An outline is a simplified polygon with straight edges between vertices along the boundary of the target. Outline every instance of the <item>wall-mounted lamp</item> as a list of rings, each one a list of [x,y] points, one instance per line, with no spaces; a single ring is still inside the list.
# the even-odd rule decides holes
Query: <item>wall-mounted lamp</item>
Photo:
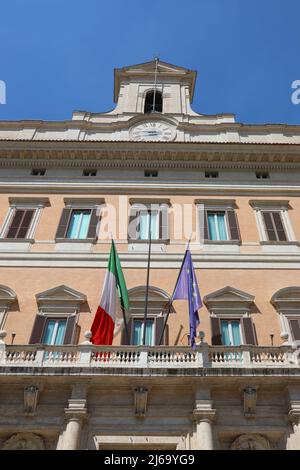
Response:
[[[13,332],[11,335],[12,336],[11,343],[12,345],[14,342],[14,338],[15,340],[16,333]]]
[[[270,334],[271,346],[273,346],[273,344],[274,334]]]

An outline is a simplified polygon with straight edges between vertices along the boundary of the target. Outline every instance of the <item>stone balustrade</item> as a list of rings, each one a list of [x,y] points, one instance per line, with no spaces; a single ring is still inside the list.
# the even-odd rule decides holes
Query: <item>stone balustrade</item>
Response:
[[[15,345],[5,345],[3,342],[0,346],[0,368],[41,367],[49,368],[53,367],[84,368],[117,368],[176,369],[217,368],[264,368],[268,367],[275,368],[300,368],[300,348],[296,349],[289,346],[273,347],[245,346],[234,347],[218,346],[209,346],[205,343],[197,346],[195,350],[187,347],[157,346],[152,347],[136,346],[96,346],[89,344],[81,344],[77,346]]]

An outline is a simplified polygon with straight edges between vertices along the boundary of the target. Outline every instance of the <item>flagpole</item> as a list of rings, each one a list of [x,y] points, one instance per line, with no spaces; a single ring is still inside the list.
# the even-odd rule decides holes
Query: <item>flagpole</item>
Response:
[[[147,273],[146,287],[145,300],[144,325],[142,346],[143,345],[145,345],[146,339],[146,324],[148,309],[148,303],[149,285],[150,269],[151,249],[151,210],[148,211],[149,217],[148,240],[149,240],[148,252]]]
[[[171,309],[173,301],[173,297],[175,292],[178,281],[180,277],[185,260],[190,243],[192,235],[192,232],[189,238],[185,253],[182,263],[174,289],[171,297],[169,302],[168,309],[166,317],[162,331],[158,345],[162,345],[161,344],[164,334],[165,330]]]
[[[126,319],[126,315],[124,307],[122,304],[122,301],[120,301],[121,307],[123,318],[125,330],[125,332],[128,346],[130,343],[130,338],[128,329],[128,325]],[[114,245],[115,245],[113,238],[111,238],[113,246]],[[116,255],[116,250],[114,250],[114,255]],[[116,261],[115,259],[115,263],[116,265]]]

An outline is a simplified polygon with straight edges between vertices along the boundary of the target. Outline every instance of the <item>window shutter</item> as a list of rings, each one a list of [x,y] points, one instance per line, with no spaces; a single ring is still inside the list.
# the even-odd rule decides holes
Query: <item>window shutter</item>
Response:
[[[165,316],[157,316],[155,320],[155,345],[159,345],[160,338],[162,333],[165,321]],[[165,329],[161,344],[164,345],[166,344],[166,329]]]
[[[277,232],[277,236],[279,241],[287,241],[287,239],[283,225],[280,213],[276,212],[274,212],[273,214],[272,212],[275,227]]]
[[[34,209],[16,209],[14,216],[7,233],[6,238],[25,238],[26,236],[32,220],[34,212]]]
[[[91,214],[89,227],[87,235],[87,238],[93,239],[97,239],[97,227],[100,220],[100,216],[98,215],[97,214],[97,210],[95,207],[93,210],[92,208]]]
[[[228,223],[230,235],[230,239],[234,241],[240,241],[240,234],[236,214],[234,210],[229,209],[226,211]]]
[[[67,321],[65,333],[63,344],[72,344],[74,343],[73,340],[75,328],[76,320],[76,315],[72,315],[67,318]]]
[[[123,326],[121,340],[121,344],[124,345],[129,345],[131,344],[132,328],[132,318],[129,318],[127,321],[127,325],[129,338],[129,342],[128,343],[125,327],[125,325]]]
[[[292,320],[289,320],[290,325],[292,333],[293,338],[295,341],[300,340],[300,324],[299,326],[300,320],[296,319]]]
[[[159,239],[162,240],[168,240],[168,207],[166,206],[162,206],[160,207],[159,216]]]
[[[128,225],[128,240],[136,240],[138,239],[138,235],[140,231],[140,225],[139,216],[140,218],[139,210],[135,208],[132,208],[130,213]]]
[[[200,238],[200,243],[202,238],[202,236],[204,241],[209,239],[208,229],[207,212],[203,207],[201,208],[199,207],[199,218]]]
[[[275,232],[272,221],[271,213],[269,212],[262,212],[262,214],[264,221],[267,234],[269,242],[270,241],[277,241],[276,233]]]
[[[29,343],[30,344],[37,344],[42,342],[42,338],[45,325],[47,318],[46,316],[42,315],[36,315],[35,321],[34,324],[30,338]]]
[[[65,238],[69,221],[71,214],[71,212],[72,210],[68,208],[64,208],[62,212],[62,213],[59,224],[57,230],[55,239],[61,239]]]
[[[256,344],[255,335],[254,337],[254,332],[253,328],[252,319],[248,317],[249,318],[244,318],[242,319],[244,332],[245,340],[245,344],[254,345]]]
[[[211,317],[211,321],[212,339],[212,345],[221,345],[222,343],[221,337],[220,322],[219,318],[213,317]]]
[[[15,210],[15,212],[6,237],[7,238],[15,238],[19,228],[25,212],[25,210],[22,210],[18,209],[20,210]]]
[[[26,210],[23,218],[21,224],[19,231],[17,235],[17,238],[26,238],[27,233],[28,231],[33,217],[34,211],[33,209],[29,210]]]

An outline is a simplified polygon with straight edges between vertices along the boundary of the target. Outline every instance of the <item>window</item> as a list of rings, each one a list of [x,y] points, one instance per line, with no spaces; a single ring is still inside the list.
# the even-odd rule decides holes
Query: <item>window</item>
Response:
[[[85,239],[87,236],[90,220],[91,214],[91,210],[72,210],[66,234],[66,238],[75,239]]]
[[[248,344],[253,345],[257,344],[256,335],[250,312],[254,302],[254,296],[230,286],[225,287],[205,296],[203,300],[211,314],[211,325],[212,345],[237,346],[244,344]]]
[[[221,320],[221,334],[222,344],[228,346],[238,346],[242,344],[242,343],[241,336],[242,338],[240,327],[240,321],[238,320]]]
[[[38,307],[38,313],[35,318],[29,342],[29,344],[36,344],[41,343],[51,345],[74,344],[78,341],[78,333],[77,318],[81,309],[81,305],[86,302],[86,296],[83,294],[65,285],[61,285],[36,295]]]
[[[160,339],[162,336],[162,345],[167,344],[168,340],[168,326],[164,329],[164,334],[162,335],[163,329],[168,308],[169,297],[167,293],[160,289],[149,285],[148,296],[148,312],[146,322],[146,328],[145,343],[150,346],[155,345],[159,345]],[[122,336],[121,340],[122,344],[141,345],[143,341],[144,327],[145,299],[146,286],[140,286],[129,290],[130,317],[127,323],[127,327],[129,338],[127,338],[126,330],[123,324]],[[171,309],[170,314],[174,314],[174,309]]]
[[[140,211],[139,216],[139,222],[140,228],[139,232],[137,236],[137,239],[142,240],[148,240],[149,238],[149,228],[152,241],[153,240],[157,240],[159,237],[159,213],[156,211]],[[149,227],[149,222],[151,225],[151,227]]]
[[[281,330],[280,337],[286,342],[283,344],[293,344],[299,346],[300,342],[300,286],[289,286],[281,289],[274,294],[271,299],[271,303],[273,304],[279,315],[279,319]]]
[[[97,174],[97,170],[93,169],[93,170],[86,169],[88,170],[83,170],[83,176],[88,176],[86,177],[92,176],[96,176]]]
[[[219,172],[217,171],[205,171],[205,178],[218,178],[219,176]]]
[[[282,244],[285,245],[281,250],[287,250],[289,244],[291,252],[299,249],[295,246],[299,244],[295,237],[291,223],[289,218],[288,211],[290,208],[289,201],[279,200],[250,200],[249,203],[254,210],[260,238],[261,245],[270,245],[274,244],[278,245]],[[274,247],[263,246],[263,249],[268,250],[274,250]],[[276,246],[276,250],[280,249],[280,246]]]
[[[56,234],[56,240],[96,240],[97,236],[98,225],[100,220],[100,216],[97,208],[93,208],[89,209],[85,208],[64,208],[61,217]]]
[[[156,170],[145,170],[144,172],[144,176],[147,177],[157,177],[158,175],[158,171]]]
[[[257,171],[256,174],[256,178],[259,179],[269,179],[270,177],[270,176],[269,172],[265,171]]]
[[[236,206],[235,201],[231,200],[194,200],[198,207],[200,234],[200,238],[204,243],[225,243],[230,245],[233,244],[240,244],[241,241],[237,217],[235,211]]]
[[[155,112],[162,112],[162,104],[163,106],[162,94],[160,91],[156,90],[152,90],[152,91],[147,92],[145,99],[144,112],[145,114]]]
[[[209,237],[210,240],[228,240],[228,229],[227,231],[225,212],[214,212],[208,211],[207,214],[208,225]]]
[[[149,228],[151,231],[151,240],[156,241],[164,241],[168,240],[168,205],[163,203],[159,204],[154,203],[152,204],[133,204],[130,214],[128,228],[128,237],[130,241],[145,241],[149,239]]]
[[[11,239],[26,239],[27,235],[32,222],[35,211],[34,209],[16,209],[6,234],[4,238]]]
[[[140,319],[134,319],[133,322],[133,340],[132,344],[135,345],[142,345],[143,343],[144,327],[144,320]],[[146,322],[146,327],[145,344],[151,347],[154,343],[154,319],[147,319]]]
[[[286,235],[282,221],[280,212],[267,211],[263,211],[261,212],[263,219],[266,233],[269,241],[287,241],[287,239]]]
[[[64,338],[66,329],[67,320],[65,319],[47,319],[42,339],[42,343],[44,344],[53,345],[62,345],[63,343]]]
[[[44,176],[46,172],[46,169],[32,169],[31,174],[31,175],[36,176]]]

